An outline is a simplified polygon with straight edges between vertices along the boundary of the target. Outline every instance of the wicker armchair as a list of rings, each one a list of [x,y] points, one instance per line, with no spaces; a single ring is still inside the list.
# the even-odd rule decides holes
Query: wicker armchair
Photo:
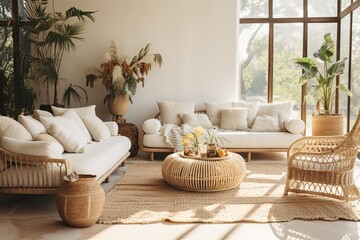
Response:
[[[360,138],[360,111],[358,117],[352,129],[347,136],[305,137],[294,142],[290,147],[288,151],[288,169],[284,195],[288,195],[288,192],[316,194],[335,198],[343,200],[351,201],[359,199],[360,195],[358,190],[354,183],[353,173],[354,165],[358,153]]]

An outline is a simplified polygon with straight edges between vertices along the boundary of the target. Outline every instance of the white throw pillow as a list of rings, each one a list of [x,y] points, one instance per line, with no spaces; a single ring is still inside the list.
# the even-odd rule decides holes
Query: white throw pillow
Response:
[[[63,115],[66,111],[71,109],[72,110],[80,116],[90,114],[96,115],[95,110],[96,105],[91,105],[89,106],[77,108],[60,108],[52,106],[51,107],[53,112],[55,116],[59,116]]]
[[[26,130],[24,126],[23,126],[18,122],[10,117],[0,116],[0,138],[3,137],[8,137],[20,140],[32,140],[32,137],[30,133]]]
[[[273,115],[278,114],[280,119],[279,120],[279,125],[281,129],[282,130],[286,130],[283,122],[291,118],[293,106],[293,102],[289,100],[289,102],[269,103],[263,103],[259,105],[258,113],[257,114],[258,116],[267,115]]]
[[[39,121],[40,121],[40,116],[47,117],[53,117],[54,115],[47,111],[41,110],[37,110],[39,109],[35,110],[34,110],[33,114],[33,118]]]
[[[43,133],[41,134],[40,134],[34,137],[34,141],[48,141],[55,142],[58,146],[61,150],[62,148],[62,152],[66,151],[65,150],[62,145],[58,142],[58,140],[51,135],[47,133]]]
[[[161,101],[157,101],[158,106],[160,114],[161,122],[163,124],[174,124],[180,126],[182,122],[181,123],[181,119],[179,115],[181,113],[194,113],[195,109],[195,103],[193,102],[177,102]]]
[[[305,128],[305,124],[303,120],[299,119],[288,119],[290,120],[286,120],[284,123],[286,130],[290,132],[290,133],[299,134],[303,132],[304,132]]]
[[[31,141],[15,139],[7,137],[2,137],[1,142],[1,147],[6,150],[14,153],[33,156],[41,156],[51,158],[62,158],[63,149],[62,148],[58,143],[49,141]]]
[[[108,129],[111,135],[111,136],[115,136],[119,135],[119,127],[117,123],[113,121],[107,121],[103,123],[105,124],[105,125]]]
[[[67,110],[61,115],[68,118],[74,121],[82,132],[85,137],[87,141],[87,143],[90,143],[92,140],[91,136],[88,130],[82,120],[77,113],[73,110],[69,109],[70,110]]]
[[[65,116],[49,117],[44,117],[40,116],[40,119],[43,124],[48,132],[52,135],[54,135],[49,132],[50,125],[53,124],[58,125],[56,126],[61,126],[66,129],[72,132],[75,136],[78,139],[85,144],[89,141],[87,139],[85,136],[82,131],[75,122],[75,121]],[[62,144],[62,143],[60,140],[59,142]],[[65,146],[64,147],[66,150]]]
[[[182,120],[182,124],[187,124],[193,127],[201,126],[202,127],[206,129],[206,128],[210,128],[213,127],[213,126],[209,118],[206,114],[202,113],[189,113],[191,114],[185,113],[180,114],[180,116]]]
[[[254,123],[252,130],[258,132],[276,132],[281,131],[281,130],[279,126],[279,118],[277,114],[273,115],[267,115],[257,116]]]
[[[232,102],[232,107],[241,108],[247,108],[249,109],[248,116],[248,128],[252,128],[253,125],[256,117],[257,115],[258,110],[259,106],[259,103],[255,102],[248,102],[242,101],[238,101],[236,102]]]
[[[86,114],[88,115],[82,115],[81,118],[89,131],[92,137],[95,141],[102,141],[106,140],[111,137],[110,131],[109,130],[106,126],[102,120],[95,115],[91,114]]]
[[[86,144],[83,140],[82,140],[72,131],[59,124],[55,123],[51,123],[47,131],[62,145],[66,152],[78,153],[82,153],[85,152]]]
[[[149,119],[145,121],[144,122],[142,126],[143,131],[147,134],[154,134],[160,132],[161,127],[161,123],[158,119],[152,118],[154,119]]]
[[[30,133],[33,138],[38,135],[46,132],[46,130],[42,123],[30,116],[19,115],[18,118],[18,122],[25,127],[26,130]]]
[[[204,102],[206,113],[209,117],[211,122],[214,126],[218,126],[220,125],[221,115],[221,110],[230,108],[232,107],[232,103],[230,102],[214,103],[216,102]]]
[[[229,108],[231,109],[227,109],[221,110],[221,118],[220,127],[221,129],[234,130],[247,130],[248,128],[248,121],[247,123],[249,109],[245,108]]]

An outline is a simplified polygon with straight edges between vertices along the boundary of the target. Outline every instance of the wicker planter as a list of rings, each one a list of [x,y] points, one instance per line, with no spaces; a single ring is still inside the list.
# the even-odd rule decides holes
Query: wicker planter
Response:
[[[129,95],[127,94],[123,95],[118,95],[115,97],[115,101],[114,102],[114,98],[110,97],[108,100],[108,108],[110,112],[114,117],[114,120],[117,120],[119,117],[122,118],[128,110],[130,103]]]
[[[344,135],[344,115],[342,114],[329,114],[327,115],[322,114],[318,115],[313,115],[312,118],[312,135],[315,136],[323,136],[340,135]]]
[[[56,197],[57,208],[60,216],[65,223],[70,226],[77,227],[88,227],[96,223],[100,216],[102,212],[105,196],[104,191],[100,185],[97,181],[95,175],[81,175],[80,173],[78,180],[74,182],[66,181],[59,187]]]

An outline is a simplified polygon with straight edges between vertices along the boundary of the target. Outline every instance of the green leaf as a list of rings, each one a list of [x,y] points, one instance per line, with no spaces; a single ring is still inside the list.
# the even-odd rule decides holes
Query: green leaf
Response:
[[[339,84],[339,89],[348,96],[352,97],[353,96],[349,89],[342,83]]]
[[[332,65],[328,68],[327,72],[329,76],[334,76],[332,77],[339,75],[343,73],[345,68],[345,62],[346,58],[343,59],[338,61]]]
[[[73,17],[77,17],[79,21],[86,22],[86,18],[90,19],[93,22],[95,22],[93,14],[97,12],[95,11],[83,11],[74,7],[72,7],[66,11],[66,19],[72,18]]]

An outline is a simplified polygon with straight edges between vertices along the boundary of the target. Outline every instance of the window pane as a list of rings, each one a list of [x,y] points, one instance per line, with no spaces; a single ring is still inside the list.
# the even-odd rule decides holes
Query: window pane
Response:
[[[360,7],[353,12],[353,16],[352,49],[352,64],[351,68],[352,72],[351,81],[351,90],[354,96],[350,98],[351,111],[350,114],[350,128],[352,127],[355,121],[359,111],[360,107]]]
[[[347,8],[349,5],[350,7],[351,1],[352,0],[342,0],[341,3],[341,10],[343,10]]]
[[[335,0],[308,0],[308,16],[311,17],[333,17],[337,16],[337,1]]]
[[[301,86],[298,82],[298,80],[301,75],[301,69],[297,67],[293,63],[293,59],[302,56],[303,42],[303,29],[302,24],[294,23],[288,24],[275,24],[274,41],[274,98],[274,102],[283,101],[294,101],[294,117],[301,117],[300,111],[301,107]]]
[[[0,21],[8,20],[11,16],[11,7],[12,5],[10,0],[1,0],[0,3]]]
[[[341,37],[340,41],[341,41],[340,55],[340,59],[347,58],[349,57],[350,31],[350,16],[348,15],[341,20]],[[339,112],[345,115],[346,119],[345,121],[347,122],[347,107],[348,99],[347,95],[343,94],[342,95],[340,90],[340,105]],[[344,73],[340,76],[340,82],[348,86],[348,80],[349,60],[346,60]],[[345,131],[345,133],[347,129],[345,123]]]
[[[267,102],[267,91],[268,79],[267,75],[268,61],[268,24],[240,24],[240,34],[239,39],[240,45],[239,49],[240,53],[240,98],[244,100],[250,100]]]
[[[321,45],[324,41],[324,35],[327,33],[331,33],[332,38],[334,42],[335,47],[336,45],[336,29],[337,31],[336,23],[313,23],[308,25],[308,57],[309,57],[313,58],[313,54],[321,47]],[[314,111],[314,109],[315,103],[313,102],[307,101],[306,105],[307,121],[307,131],[311,124],[311,117]],[[321,64],[316,61],[315,61],[321,69]],[[336,52],[335,51],[334,56],[336,56]],[[309,83],[308,85],[308,89],[310,87]],[[323,111],[323,109],[320,110]]]
[[[268,0],[240,0],[240,17],[243,18],[257,18],[268,17]]]
[[[274,17],[279,18],[299,17],[302,17],[303,15],[303,0],[275,0],[273,1],[274,7],[273,5],[274,9],[273,11]]]

